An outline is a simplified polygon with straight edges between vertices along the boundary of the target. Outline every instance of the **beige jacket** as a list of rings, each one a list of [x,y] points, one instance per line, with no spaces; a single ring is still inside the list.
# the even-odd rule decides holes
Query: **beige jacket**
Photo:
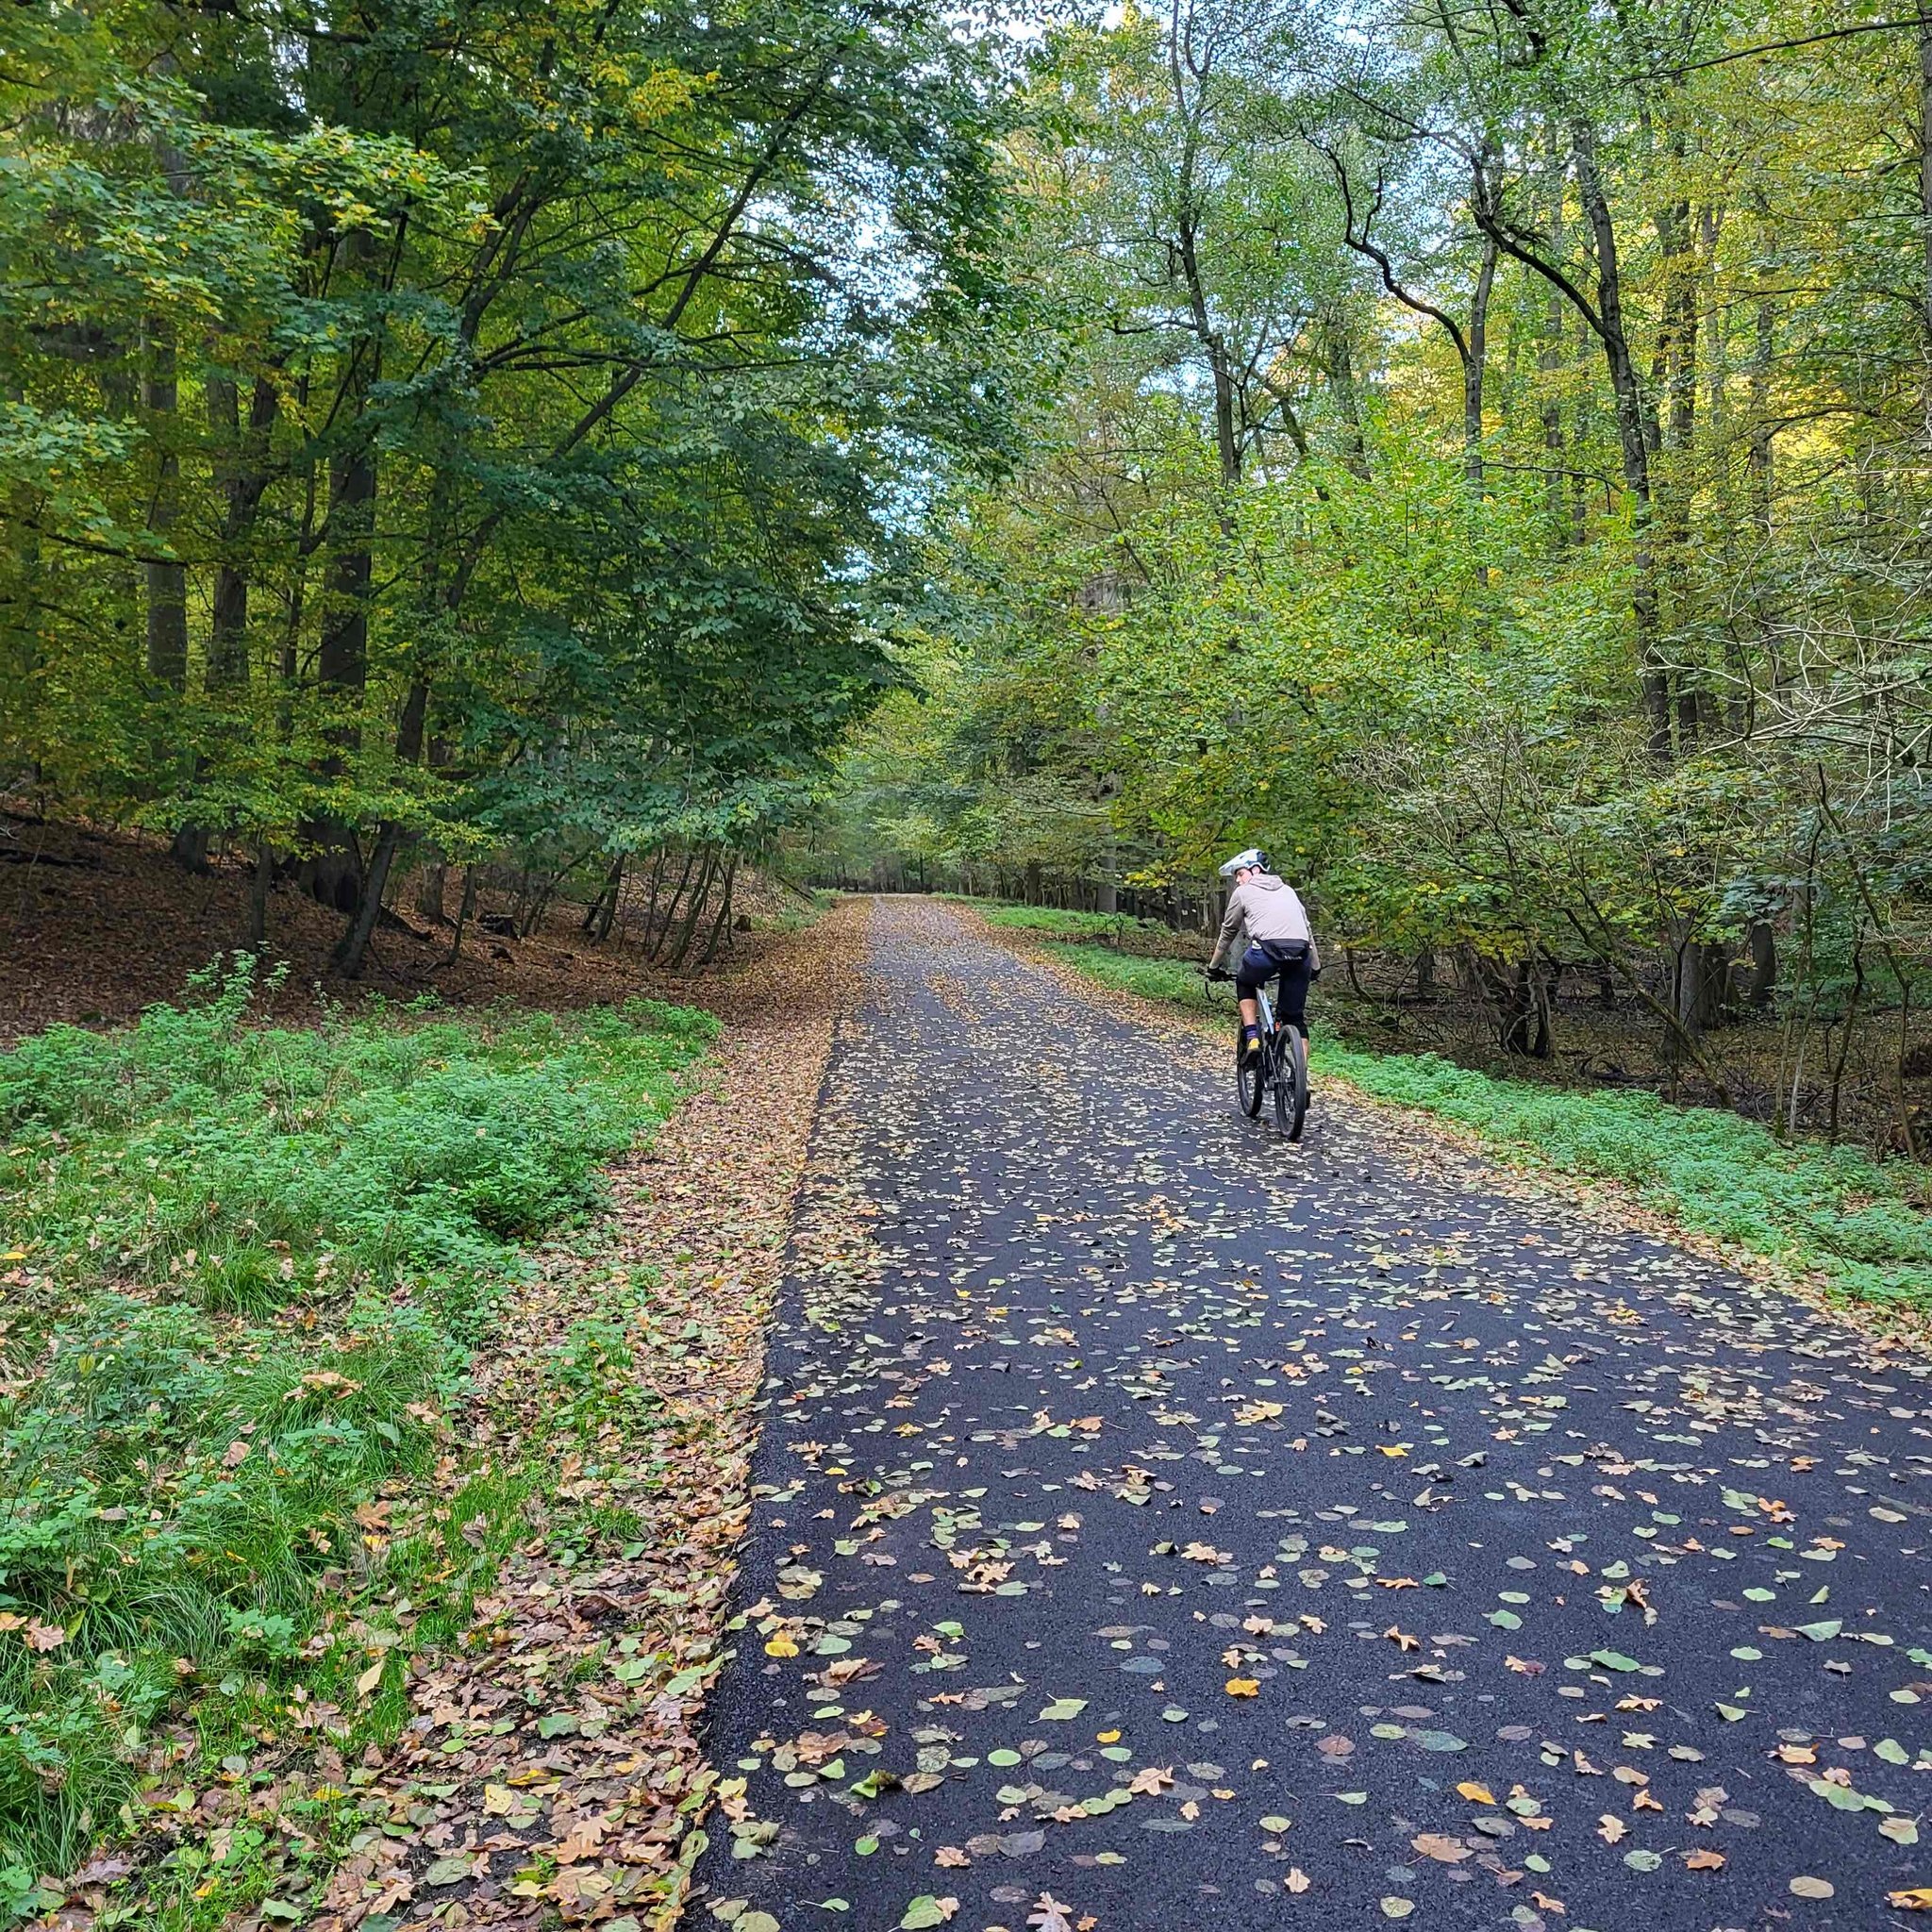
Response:
[[[1319,971],[1322,963],[1306,910],[1294,890],[1274,874],[1260,874],[1236,886],[1231,892],[1209,967],[1218,967],[1224,958],[1238,958],[1249,944],[1270,941],[1303,941],[1310,947],[1311,971]],[[1245,940],[1236,941],[1245,928]]]

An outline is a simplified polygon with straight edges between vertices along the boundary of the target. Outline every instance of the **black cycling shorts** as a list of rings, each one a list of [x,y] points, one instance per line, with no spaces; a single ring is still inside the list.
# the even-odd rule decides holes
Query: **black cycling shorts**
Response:
[[[1310,945],[1300,941],[1274,941],[1251,943],[1234,973],[1237,991],[1242,998],[1252,998],[1273,976],[1279,975],[1279,989],[1276,1003],[1277,1018],[1293,1023],[1307,1039],[1306,1004],[1310,982],[1312,960]]]

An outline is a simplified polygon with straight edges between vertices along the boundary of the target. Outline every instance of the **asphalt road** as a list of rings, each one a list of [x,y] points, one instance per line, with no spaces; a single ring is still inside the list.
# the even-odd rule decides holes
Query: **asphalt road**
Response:
[[[1924,1925],[1886,1895],[1932,1883],[1932,1368],[1651,1238],[1595,1227],[1565,1206],[1509,1197],[1426,1134],[1322,1101],[1300,1149],[1233,1113],[1230,1080],[1182,1041],[1065,992],[936,907],[887,900],[875,911],[869,1002],[835,1047],[770,1375],[738,1655],[714,1693],[713,1757],[729,1783],[686,1925],[1133,1932],[1329,1924],[1579,1929]]]

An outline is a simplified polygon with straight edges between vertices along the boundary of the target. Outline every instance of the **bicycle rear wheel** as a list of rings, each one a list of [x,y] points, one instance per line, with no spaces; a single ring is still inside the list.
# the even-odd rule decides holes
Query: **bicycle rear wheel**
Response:
[[[1265,1052],[1249,1058],[1244,1052],[1245,1041],[1241,1029],[1237,1026],[1235,1046],[1238,1099],[1242,1111],[1249,1119],[1258,1116],[1265,1092],[1267,1057]]]
[[[1282,1121],[1283,1130],[1291,1141],[1298,1141],[1302,1136],[1310,1098],[1306,1043],[1298,1028],[1291,1025],[1288,1029],[1283,1052],[1281,1079],[1277,1086],[1277,1115],[1282,1111],[1282,1089],[1288,1089],[1287,1118]]]

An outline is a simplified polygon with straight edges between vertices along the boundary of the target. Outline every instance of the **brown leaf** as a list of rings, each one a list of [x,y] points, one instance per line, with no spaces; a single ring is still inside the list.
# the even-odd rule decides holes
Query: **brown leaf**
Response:
[[[1457,1839],[1441,1834],[1423,1833],[1410,1840],[1412,1849],[1424,1857],[1446,1864],[1457,1863],[1473,1856],[1472,1849]]]
[[[1707,1848],[1699,1848],[1684,1855],[1684,1862],[1687,1869],[1694,1871],[1715,1871],[1723,1868],[1727,1861],[1724,1855]]]

